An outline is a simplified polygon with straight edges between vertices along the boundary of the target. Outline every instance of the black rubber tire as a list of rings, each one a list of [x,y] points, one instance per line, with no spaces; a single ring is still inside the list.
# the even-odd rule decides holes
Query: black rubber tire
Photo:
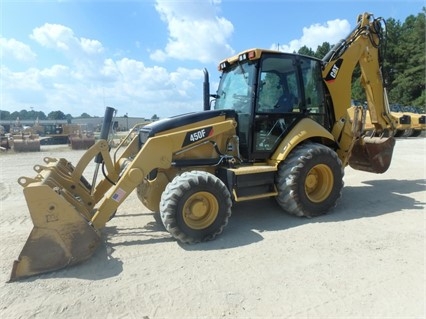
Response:
[[[221,233],[227,224],[231,214],[231,209],[232,203],[230,194],[225,184],[217,177],[207,172],[199,171],[193,171],[189,172],[185,172],[180,175],[175,177],[166,187],[161,197],[160,206],[160,213],[163,224],[168,232],[176,239],[184,243],[194,243],[211,240]]]
[[[344,182],[343,181],[344,171],[342,164],[335,151],[321,144],[307,142],[296,147],[280,165],[276,179],[276,185],[279,193],[276,199],[281,208],[288,213],[297,216],[312,217],[321,215],[326,213],[332,208],[336,206],[338,200],[341,196]]]
[[[406,130],[396,130],[394,134],[394,137],[402,137],[404,135],[405,131]]]
[[[417,137],[421,135],[422,131],[420,130],[413,130],[412,135],[411,133],[410,137]]]
[[[410,129],[405,130],[401,137],[410,137],[412,134],[414,130],[410,128]]]

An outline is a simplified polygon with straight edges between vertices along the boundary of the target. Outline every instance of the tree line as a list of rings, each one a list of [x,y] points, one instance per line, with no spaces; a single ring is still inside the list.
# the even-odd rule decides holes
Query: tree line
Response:
[[[69,114],[65,114],[61,111],[51,111],[47,116],[44,112],[31,110],[30,111],[24,110],[11,112],[3,110],[0,110],[0,120],[17,120],[19,117],[19,120],[37,120],[35,119],[42,120],[67,120],[70,122],[73,117]]]
[[[404,22],[390,18],[386,20],[386,42],[383,53],[384,60],[382,72],[386,86],[390,104],[396,104],[416,106],[425,112],[426,100],[425,88],[426,62],[426,51],[425,40],[426,36],[425,25],[425,21],[426,7],[423,7],[421,12],[417,16],[411,15],[406,18]],[[70,121],[73,117],[69,114],[65,114],[61,111],[56,111],[50,112],[47,116],[43,111],[25,110],[10,112],[0,109],[0,120],[15,120],[18,118],[22,120],[34,119],[44,120],[48,119],[55,120],[66,120]],[[325,42],[317,47],[316,51],[306,46],[299,49],[297,53],[316,57],[321,59],[332,47],[331,43]],[[360,82],[360,71],[358,67],[353,75],[352,98],[356,100],[365,100],[365,94]],[[80,117],[90,118],[90,114],[84,113]],[[152,117],[158,119],[157,114]]]
[[[34,120],[32,121],[39,120],[67,120],[68,123],[71,123],[74,117],[70,114],[65,114],[61,111],[51,111],[47,116],[44,112],[31,110],[31,111],[24,110],[11,112],[7,111],[0,110],[0,120],[15,121],[19,118],[19,120]],[[78,118],[96,118],[100,116],[92,116],[86,113],[82,113]],[[154,114],[151,118],[152,121],[156,121],[160,119],[157,114]],[[127,114],[122,117],[128,117]]]

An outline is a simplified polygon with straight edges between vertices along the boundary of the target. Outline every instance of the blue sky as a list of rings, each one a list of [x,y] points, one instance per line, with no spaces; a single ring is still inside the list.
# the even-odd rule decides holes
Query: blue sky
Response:
[[[203,68],[207,68],[210,74],[211,90],[215,91],[219,77],[216,66],[220,60],[252,47],[275,48],[279,45],[281,50],[291,52],[305,45],[314,49],[325,41],[333,44],[348,34],[355,24],[357,15],[367,11],[386,19],[391,18],[403,22],[407,16],[419,14],[426,2],[419,0],[322,1],[272,0],[137,0],[130,1],[110,0],[62,0],[56,1],[0,0],[0,109],[10,111],[31,110],[49,112],[59,110],[76,117],[84,112],[94,116],[103,116],[106,105],[117,109],[117,116],[150,117],[155,114],[161,117],[202,110],[202,94]]]

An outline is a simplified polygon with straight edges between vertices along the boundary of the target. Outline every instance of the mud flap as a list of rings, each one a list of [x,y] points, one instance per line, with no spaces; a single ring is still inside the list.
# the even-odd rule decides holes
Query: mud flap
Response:
[[[395,137],[362,137],[356,141],[352,149],[349,159],[349,164],[353,169],[376,173],[384,173],[389,167],[391,162],[393,150],[395,143]]]
[[[18,258],[13,265],[10,281],[60,269],[80,262],[90,258],[96,249],[100,242],[100,237],[96,231],[80,213],[58,193],[47,185],[39,185],[35,186],[29,186],[24,189],[24,193],[34,226]]]

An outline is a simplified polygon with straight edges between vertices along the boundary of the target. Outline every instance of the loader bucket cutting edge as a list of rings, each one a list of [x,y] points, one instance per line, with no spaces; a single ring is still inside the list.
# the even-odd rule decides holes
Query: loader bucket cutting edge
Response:
[[[53,191],[50,187],[43,185],[31,187],[25,187],[24,192],[30,213],[34,226],[17,260],[14,262],[10,278],[10,282],[23,278],[56,270],[81,262],[91,257],[98,246],[101,239],[97,232],[75,208],[62,197]]]
[[[376,173],[384,173],[389,167],[391,162],[393,150],[395,143],[395,137],[389,137],[385,138],[377,137],[363,137],[356,141],[352,149],[349,159],[349,164],[353,169]]]

